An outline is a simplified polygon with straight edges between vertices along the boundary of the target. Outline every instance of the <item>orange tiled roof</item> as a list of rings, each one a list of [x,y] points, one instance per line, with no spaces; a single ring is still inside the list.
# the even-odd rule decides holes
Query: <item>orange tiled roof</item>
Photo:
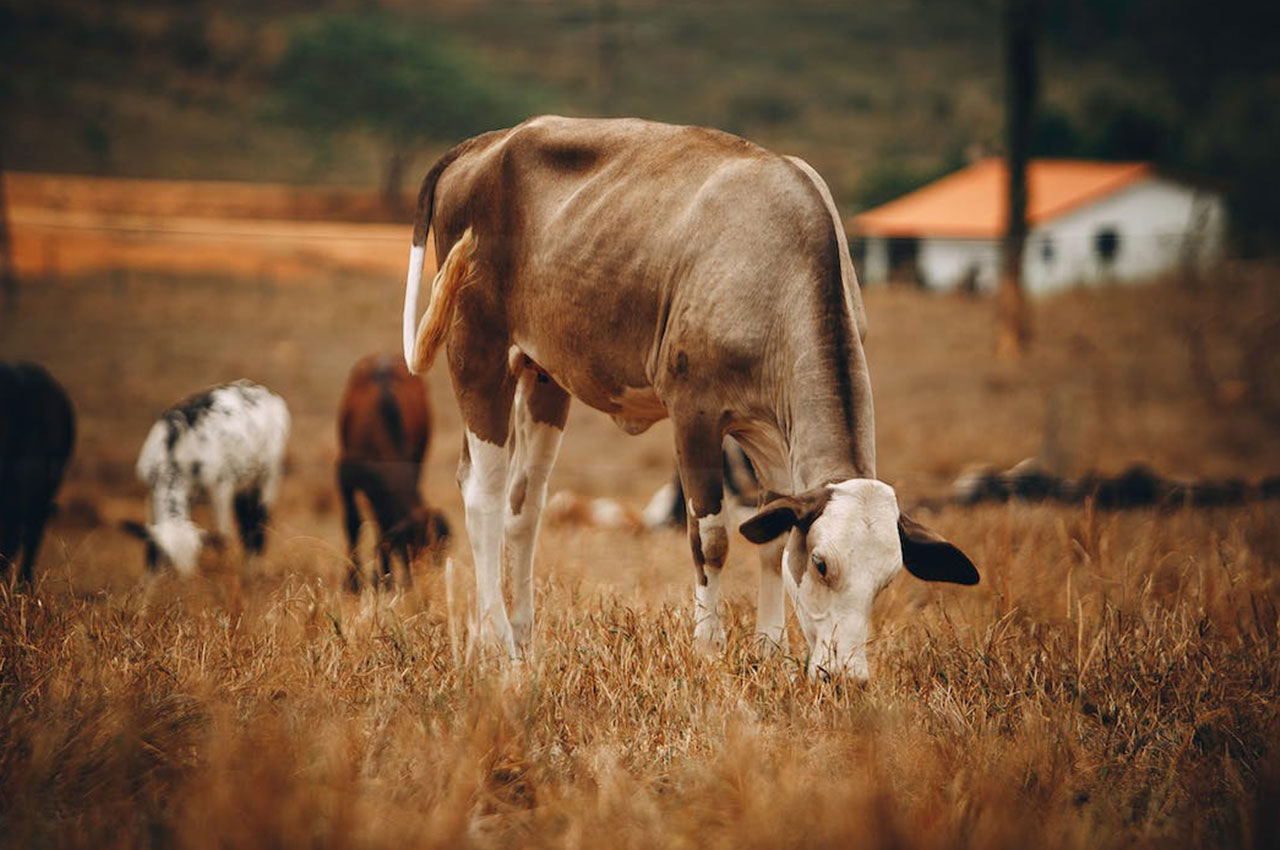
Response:
[[[992,157],[984,159],[895,200],[856,216],[852,220],[854,232],[868,236],[931,236],[961,238],[990,238],[1004,235],[1007,219],[1005,198],[1007,169],[1003,158]],[[1107,195],[1149,175],[1152,169],[1148,163],[1134,162],[1119,163],[1060,159],[1034,159],[1028,165],[1028,219],[1031,226],[1051,219],[1085,203]]]

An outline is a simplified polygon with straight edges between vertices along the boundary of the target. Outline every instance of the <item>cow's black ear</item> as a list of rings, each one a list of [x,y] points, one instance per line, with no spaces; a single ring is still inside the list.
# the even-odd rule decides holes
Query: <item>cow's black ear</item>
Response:
[[[151,538],[146,526],[142,523],[131,520],[123,520],[119,522],[119,528],[125,533],[138,539],[149,542]]]
[[[924,581],[947,582],[965,585],[976,585],[979,581],[979,574],[970,560],[963,552],[940,535],[903,513],[899,518],[898,527],[904,565],[911,574]]]
[[[793,496],[770,494],[771,498],[762,506],[756,514],[741,525],[739,530],[750,542],[762,544],[770,541],[796,527],[805,532],[821,513],[830,499],[831,491],[829,487],[824,486]]]
[[[751,543],[761,544],[768,542],[789,531],[799,522],[801,506],[797,500],[792,497],[780,497],[767,503],[753,516],[741,524],[739,530]]]

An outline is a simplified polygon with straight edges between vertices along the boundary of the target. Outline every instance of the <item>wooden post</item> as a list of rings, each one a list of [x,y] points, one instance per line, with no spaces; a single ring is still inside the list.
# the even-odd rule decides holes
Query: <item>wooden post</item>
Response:
[[[4,307],[7,312],[15,312],[17,307],[18,284],[10,232],[3,162],[0,160],[0,292],[3,296]]]
[[[1005,0],[1004,9],[1007,172],[1006,199],[1008,212],[997,305],[998,319],[996,353],[1002,359],[1018,359],[1025,354],[1031,335],[1029,317],[1022,282],[1022,262],[1027,233],[1027,170],[1031,131],[1038,85],[1036,54],[1036,43],[1039,20],[1040,0]]]

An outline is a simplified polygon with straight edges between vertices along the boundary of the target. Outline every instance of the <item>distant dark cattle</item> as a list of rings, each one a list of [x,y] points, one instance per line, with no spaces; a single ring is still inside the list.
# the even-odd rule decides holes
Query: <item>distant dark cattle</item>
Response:
[[[1053,502],[1068,504],[1090,502],[1099,509],[1118,510],[1154,507],[1163,509],[1238,506],[1252,499],[1280,499],[1280,477],[1269,477],[1252,487],[1242,479],[1208,480],[1165,479],[1143,464],[1134,464],[1118,475],[1108,476],[1091,473],[1077,479],[1061,478],[1048,473],[1035,459],[1026,459],[1007,471],[999,472],[989,465],[981,465],[965,470],[952,484],[952,500],[965,506],[984,502]]]
[[[355,494],[364,493],[380,532],[377,547],[381,568],[379,581],[391,583],[391,554],[397,554],[405,565],[406,583],[412,583],[412,564],[421,554],[442,552],[450,531],[442,514],[424,505],[418,486],[430,438],[430,412],[427,396],[421,380],[411,375],[398,355],[369,355],[352,368],[340,407],[339,424],[340,457],[336,468],[343,505],[350,556],[348,588],[357,592],[363,582],[356,549],[362,520]]]
[[[10,567],[22,553],[19,575],[22,581],[30,585],[41,539],[75,439],[75,419],[73,407],[64,389],[40,365],[24,362],[0,362],[0,572],[7,576]]]

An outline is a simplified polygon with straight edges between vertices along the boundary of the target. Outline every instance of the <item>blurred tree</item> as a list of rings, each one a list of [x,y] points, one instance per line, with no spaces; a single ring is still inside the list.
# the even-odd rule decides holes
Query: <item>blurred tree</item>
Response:
[[[312,21],[295,33],[275,71],[274,114],[279,120],[323,136],[347,130],[365,130],[382,139],[387,149],[382,192],[389,209],[399,207],[402,178],[417,146],[426,141],[453,141],[520,120],[522,112],[507,88],[501,87],[464,57],[437,42],[417,37],[402,22],[379,18],[338,16]]]
[[[1095,98],[1078,117],[1088,129],[1081,155],[1151,159],[1162,167],[1206,179],[1226,194],[1237,246],[1245,255],[1280,252],[1280,194],[1271,189],[1280,182],[1280,115],[1274,105],[1280,101],[1280,50],[1275,49],[1275,35],[1280,29],[1280,4],[1240,0],[1046,0],[1046,35],[1069,60],[1108,57],[1137,76],[1152,75],[1169,101],[1168,108],[1155,109],[1151,103],[1119,103]]]

